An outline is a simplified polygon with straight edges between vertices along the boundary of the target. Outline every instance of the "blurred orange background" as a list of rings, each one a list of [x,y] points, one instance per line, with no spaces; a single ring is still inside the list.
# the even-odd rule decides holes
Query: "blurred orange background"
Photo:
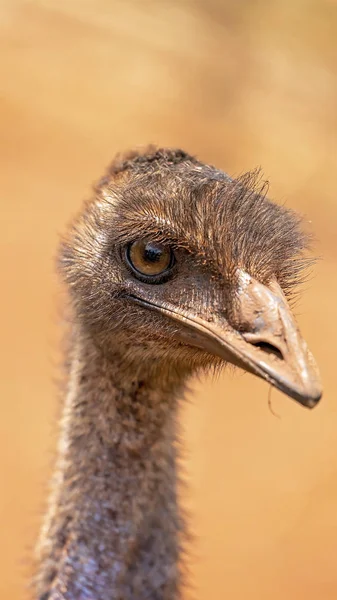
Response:
[[[305,410],[273,389],[271,400],[278,419],[268,409],[268,386],[248,375],[225,373],[219,380],[196,383],[193,402],[183,407],[187,477],[190,489],[184,501],[191,512],[190,524],[196,538],[190,559],[193,596],[199,600],[245,599],[330,600],[337,598],[337,415],[335,347],[336,343],[337,246],[336,239],[337,61],[336,57],[337,3],[332,0],[231,0],[2,0],[0,6],[1,208],[3,215],[1,241],[2,282],[0,302],[2,321],[0,420],[1,482],[0,505],[0,598],[15,600],[29,597],[30,558],[40,523],[56,445],[56,423],[60,401],[56,384],[60,361],[59,340],[62,327],[59,317],[60,294],[53,259],[60,234],[116,151],[149,142],[182,147],[234,175],[260,164],[271,183],[271,197],[305,214],[317,239],[315,251],[321,258],[297,308],[299,324],[320,365],[325,392],[322,402],[313,412]]]

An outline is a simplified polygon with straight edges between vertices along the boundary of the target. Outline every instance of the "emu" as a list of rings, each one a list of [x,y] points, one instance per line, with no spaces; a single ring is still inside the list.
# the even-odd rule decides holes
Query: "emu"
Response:
[[[40,600],[179,600],[182,596],[183,580],[181,555],[184,544],[185,523],[177,502],[178,483],[177,410],[191,375],[230,363],[258,376],[307,407],[313,408],[321,397],[321,386],[315,362],[299,332],[288,303],[306,265],[306,240],[298,215],[269,201],[256,173],[249,173],[234,180],[217,168],[205,164],[181,150],[149,148],[117,156],[61,242],[58,265],[69,292],[70,330],[66,361],[67,387],[57,464],[48,511],[39,544],[35,596]]]

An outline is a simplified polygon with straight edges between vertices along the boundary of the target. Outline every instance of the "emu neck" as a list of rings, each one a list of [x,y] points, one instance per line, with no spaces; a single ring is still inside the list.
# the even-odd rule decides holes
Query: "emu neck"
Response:
[[[37,580],[38,600],[179,600],[180,579],[178,561],[182,523],[177,508],[177,490],[175,432],[177,396],[183,385],[160,387],[159,379],[143,370],[142,376],[122,369],[122,354],[106,360],[92,344],[77,342],[73,352],[68,389],[61,426],[58,467],[49,512],[40,543],[40,569]]]

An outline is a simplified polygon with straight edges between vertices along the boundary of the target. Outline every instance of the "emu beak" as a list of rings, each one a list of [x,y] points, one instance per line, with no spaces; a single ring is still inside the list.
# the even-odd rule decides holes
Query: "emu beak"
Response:
[[[242,270],[239,270],[239,285],[234,316],[235,328],[229,326],[224,319],[215,316],[211,323],[207,323],[208,334],[205,349],[246,370],[264,379],[274,386],[306,407],[313,408],[321,398],[322,392],[319,373],[314,359],[301,335],[282,290],[275,280],[267,286],[262,284]]]
[[[319,373],[314,359],[299,331],[286,299],[278,283],[274,281],[267,285],[262,284],[240,268],[238,274],[238,286],[234,310],[231,315],[231,325],[227,320],[224,311],[209,306],[206,314],[194,313],[193,309],[183,310],[167,302],[159,304],[151,298],[131,297],[138,303],[157,310],[180,323],[181,327],[176,334],[183,343],[195,346],[262,378],[275,387],[308,408],[313,408],[321,398],[322,390]]]

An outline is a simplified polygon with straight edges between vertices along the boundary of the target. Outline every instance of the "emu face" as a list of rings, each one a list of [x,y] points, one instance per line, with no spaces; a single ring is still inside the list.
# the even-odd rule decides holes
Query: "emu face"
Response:
[[[201,163],[180,151],[160,150],[141,155],[133,155],[113,164],[109,172],[96,189],[97,194],[70,229],[61,251],[61,265],[66,281],[70,284],[74,306],[86,331],[107,345],[120,344],[127,358],[133,356],[135,361],[158,362],[188,370],[224,361],[232,363],[262,378],[306,406],[313,407],[322,396],[319,376],[314,360],[299,332],[286,299],[293,291],[305,262],[302,256],[305,240],[296,214],[269,201],[261,188],[257,190],[257,176],[251,173],[233,181],[224,173]]]

